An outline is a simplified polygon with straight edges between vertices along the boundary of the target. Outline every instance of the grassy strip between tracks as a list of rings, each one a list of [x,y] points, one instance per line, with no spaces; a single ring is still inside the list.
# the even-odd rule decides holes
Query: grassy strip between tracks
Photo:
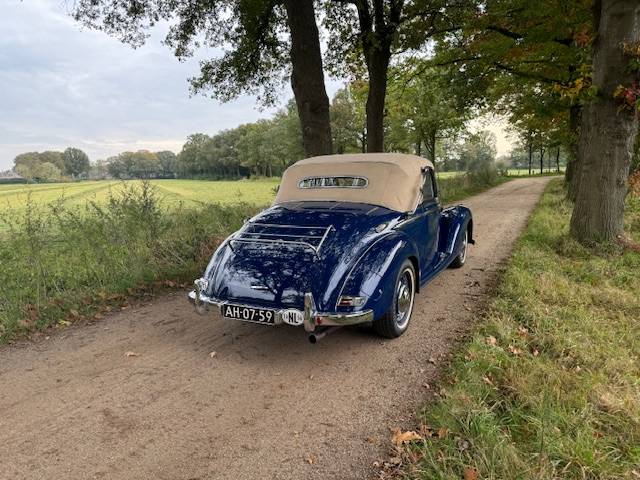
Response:
[[[167,186],[184,188],[186,197],[190,194],[188,189],[217,190],[221,185],[211,182],[168,181],[164,183],[132,182],[118,184],[116,189],[105,189],[102,197],[88,200],[84,204],[69,204],[66,197],[48,199],[44,204],[27,195],[17,207],[0,209],[0,344],[25,334],[55,326],[60,327],[75,322],[101,318],[106,312],[126,306],[133,297],[148,297],[159,289],[183,288],[201,273],[213,251],[220,241],[241,226],[243,219],[251,216],[260,209],[254,204],[237,203],[237,196],[233,196],[227,204],[177,203],[165,195]],[[441,180],[443,202],[449,202],[484,190],[504,181],[494,175],[469,174]],[[252,187],[252,182],[223,182],[226,189],[231,190]]]
[[[460,347],[443,379],[440,392],[420,413],[420,434],[424,439],[411,442],[401,450],[404,460],[400,467],[387,464],[389,476],[416,479],[639,479],[640,473],[640,254],[613,247],[584,248],[568,237],[570,207],[564,199],[560,181],[552,181],[518,243],[496,295],[468,343]],[[640,198],[630,198],[627,219],[629,235],[640,241]]]

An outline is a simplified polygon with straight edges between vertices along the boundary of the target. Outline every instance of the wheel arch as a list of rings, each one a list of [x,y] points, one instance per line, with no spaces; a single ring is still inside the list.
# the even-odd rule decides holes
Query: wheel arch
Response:
[[[421,275],[418,257],[414,254],[408,257],[408,258],[411,262],[413,266],[416,279],[415,293],[420,293]]]
[[[357,261],[359,262],[351,272],[342,289],[340,295],[366,295],[368,299],[363,309],[373,309],[375,319],[389,308],[393,289],[385,288],[391,281],[395,283],[398,272],[404,262],[409,259],[413,265],[417,285],[419,285],[420,274],[417,247],[403,234],[396,233],[381,240]]]

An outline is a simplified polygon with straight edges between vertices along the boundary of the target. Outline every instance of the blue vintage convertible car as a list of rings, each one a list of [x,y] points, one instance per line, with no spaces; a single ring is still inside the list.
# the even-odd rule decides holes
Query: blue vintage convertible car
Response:
[[[473,243],[473,223],[470,210],[462,205],[443,209],[439,203],[437,183],[432,163],[421,157],[399,154],[356,154],[315,157],[297,162],[286,170],[273,205],[245,223],[243,227],[224,241],[214,254],[202,278],[195,281],[195,290],[188,294],[201,314],[214,306],[223,317],[269,325],[287,324],[304,327],[313,343],[337,327],[358,324],[370,324],[379,335],[390,338],[398,337],[407,330],[413,309],[415,294],[430,280],[447,267],[461,267],[465,262],[468,244]]]

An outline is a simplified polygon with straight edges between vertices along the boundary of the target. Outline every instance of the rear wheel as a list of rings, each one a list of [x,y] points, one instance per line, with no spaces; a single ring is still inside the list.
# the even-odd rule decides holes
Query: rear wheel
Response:
[[[396,338],[403,334],[407,329],[410,321],[415,298],[416,284],[416,274],[412,262],[407,259],[402,265],[396,280],[393,300],[390,309],[380,318],[373,323],[373,329],[379,335],[388,338]]]
[[[467,255],[468,245],[468,230],[465,230],[463,240],[460,251],[458,255],[452,262],[450,265],[453,268],[460,268],[465,264]]]

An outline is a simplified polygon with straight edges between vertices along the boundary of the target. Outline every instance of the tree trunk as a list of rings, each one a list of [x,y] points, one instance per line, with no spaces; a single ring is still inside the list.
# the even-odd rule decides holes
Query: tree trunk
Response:
[[[532,174],[533,151],[533,145],[531,141],[530,140],[528,147],[528,173],[530,177]]]
[[[580,127],[582,112],[582,107],[579,105],[574,105],[570,107],[569,118],[569,124],[571,139],[568,154],[568,160],[565,173],[565,183],[567,191],[567,196],[571,201],[575,201],[577,195],[580,165],[578,151],[579,143]]]
[[[544,156],[545,150],[544,148],[540,148],[540,174],[542,175],[544,172]]]
[[[628,68],[629,59],[623,55],[622,43],[635,44],[640,40],[640,4],[632,1],[608,0],[597,0],[595,13],[599,16],[598,35],[593,45],[593,84],[598,88],[598,97],[585,107],[582,117],[580,136],[580,176],[575,205],[571,220],[570,229],[573,236],[581,242],[604,241],[614,241],[623,234],[624,220],[624,207],[632,148],[637,134],[638,122],[635,112],[619,111],[613,94],[618,85],[630,86],[633,81],[633,75]]]
[[[385,103],[387,83],[387,75],[390,57],[390,44],[382,45],[372,44],[371,49],[367,56],[370,59],[367,61],[369,76],[369,88],[366,106],[367,122],[367,152],[384,152],[384,121]]]
[[[313,0],[285,0],[285,5],[291,38],[291,49],[290,53],[292,66],[291,83],[295,98],[302,131],[302,138],[306,156],[326,155],[332,153],[332,144],[330,120],[329,98],[326,93],[318,29],[317,27]]]
[[[429,141],[430,145],[429,146],[429,150],[430,158],[429,158],[435,167],[436,161],[436,151],[437,133],[435,129],[434,129],[430,132]]]
[[[357,0],[350,1],[356,7],[358,14],[360,40],[369,78],[369,88],[366,106],[367,152],[384,152],[384,118],[388,68],[391,56],[391,46],[401,20],[401,16],[404,5],[404,0],[392,0],[388,2],[381,0],[376,0],[372,2]]]
[[[560,173],[560,147],[557,147],[556,156],[556,161],[555,159],[556,165],[556,169],[557,173]]]

